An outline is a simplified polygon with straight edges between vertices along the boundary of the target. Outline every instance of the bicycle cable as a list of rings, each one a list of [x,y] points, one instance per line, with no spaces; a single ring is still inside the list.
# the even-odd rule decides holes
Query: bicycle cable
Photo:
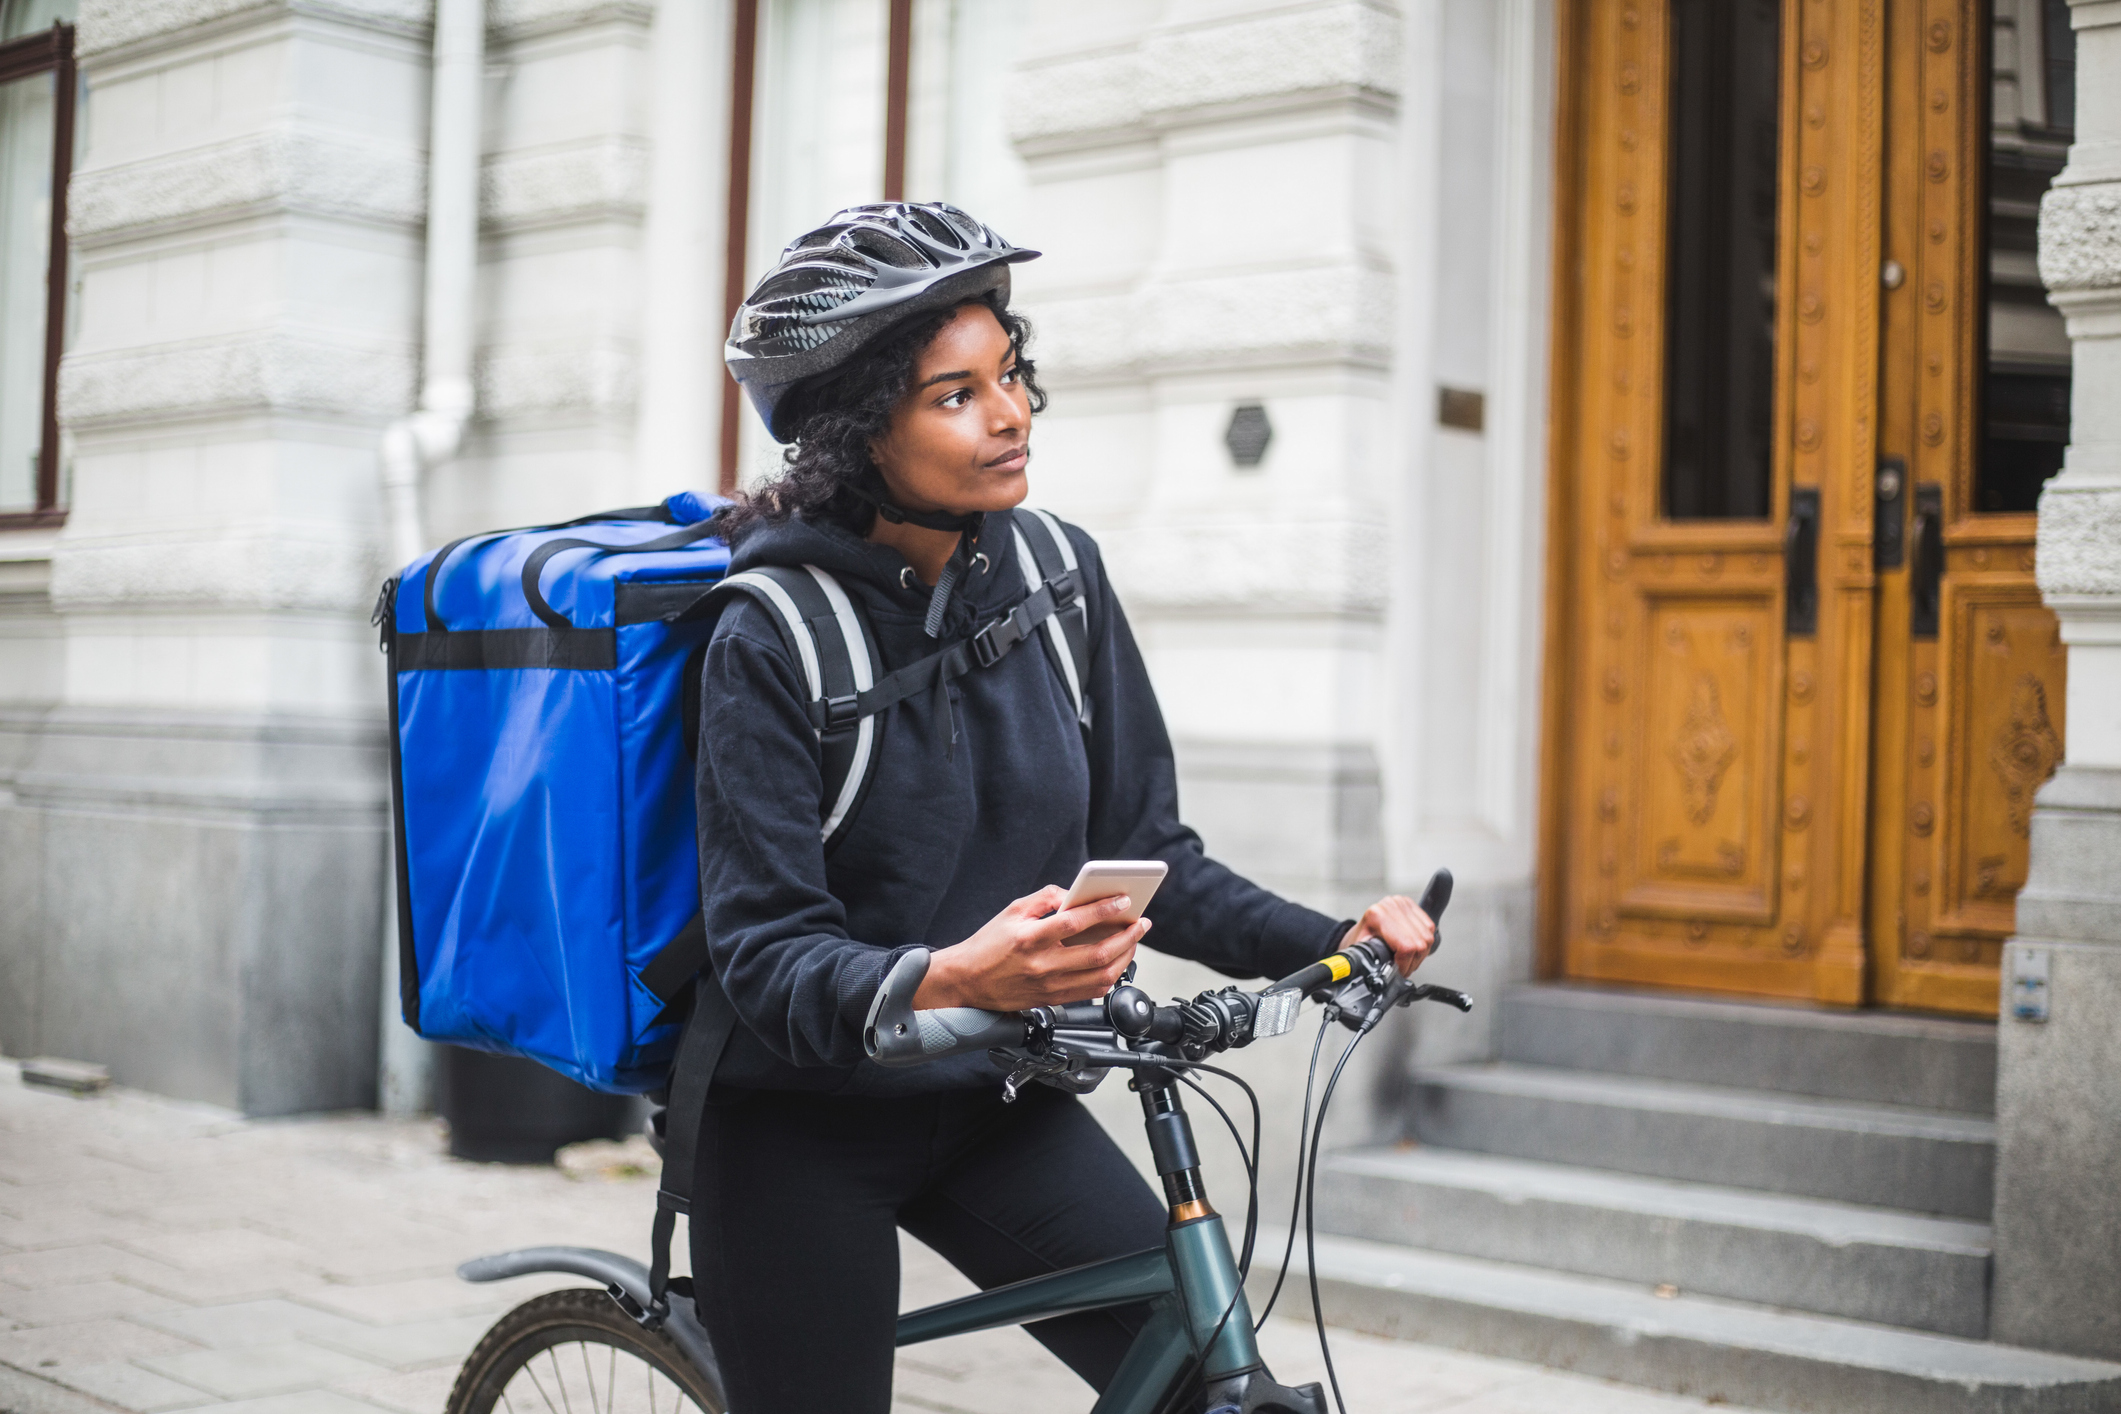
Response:
[[[1259,1211],[1258,1164],[1257,1156],[1261,1138],[1261,1109],[1255,1093],[1246,1085],[1246,1092],[1251,1101],[1253,1120],[1253,1143],[1248,1150],[1234,1123],[1222,1105],[1203,1086],[1181,1074],[1178,1079],[1215,1109],[1231,1136],[1248,1175],[1248,1202],[1245,1232],[1238,1264],[1240,1284],[1247,1278],[1254,1247]]]
[[[1291,1264],[1297,1224],[1302,1212],[1304,1159],[1310,1122],[1310,1110],[1317,1068],[1325,1037],[1333,1019],[1330,1012],[1322,1017],[1308,1066],[1305,1095],[1298,1128],[1298,1147],[1296,1163],[1296,1180],[1293,1185],[1292,1210],[1281,1264],[1272,1292],[1254,1322],[1255,1334],[1262,1329],[1277,1302]]]
[[[1315,1326],[1338,1414],[1348,1414],[1338,1381],[1322,1311],[1315,1252],[1315,1207],[1316,1169],[1328,1107],[1338,1082],[1353,1052],[1380,1023],[1389,1007],[1381,997],[1373,1003],[1362,1024],[1339,1057],[1320,1098],[1318,1113],[1310,1137],[1308,1168],[1300,1174],[1299,1191],[1303,1196],[1308,1282]]]

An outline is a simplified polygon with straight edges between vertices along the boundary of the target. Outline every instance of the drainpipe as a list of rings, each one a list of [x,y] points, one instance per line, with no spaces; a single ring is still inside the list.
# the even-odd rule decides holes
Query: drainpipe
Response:
[[[423,475],[457,456],[474,404],[472,373],[474,298],[477,257],[485,25],[484,0],[436,0],[433,45],[421,392],[417,410],[386,428],[380,450],[391,565],[403,566],[426,548],[419,503]],[[378,1074],[379,1106],[387,1115],[415,1114],[431,1108],[432,1050],[405,1026],[399,1016],[395,881],[391,880],[384,907],[383,1012]]]

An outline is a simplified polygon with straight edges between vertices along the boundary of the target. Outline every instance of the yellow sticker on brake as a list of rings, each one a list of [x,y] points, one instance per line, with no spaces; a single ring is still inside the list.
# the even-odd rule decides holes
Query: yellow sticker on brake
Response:
[[[1331,975],[1331,980],[1336,981],[1346,980],[1352,973],[1352,964],[1346,952],[1338,952],[1323,960]]]

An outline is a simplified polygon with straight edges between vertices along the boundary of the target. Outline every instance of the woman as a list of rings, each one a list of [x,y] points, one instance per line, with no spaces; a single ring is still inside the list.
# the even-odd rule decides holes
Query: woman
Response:
[[[717,1350],[733,1407],[754,1414],[887,1410],[898,1294],[897,1227],[905,1227],[985,1288],[1161,1243],[1163,1204],[1074,1096],[1038,1086],[1007,1107],[985,1056],[889,1071],[865,1061],[859,1033],[879,981],[908,948],[935,950],[915,1004],[1009,1010],[1100,996],[1117,983],[1142,940],[1240,976],[1281,976],[1347,942],[1382,936],[1409,971],[1434,943],[1434,925],[1406,898],[1385,898],[1350,925],[1278,898],[1210,860],[1178,818],[1171,750],[1145,669],[1090,538],[1066,528],[1085,581],[1091,652],[1081,718],[1047,655],[1022,651],[895,705],[882,722],[872,786],[829,851],[820,840],[822,761],[805,679],[763,606],[737,600],[717,624],[704,664],[698,797],[703,899],[713,969],[738,1018],[702,1122],[690,1221],[699,1312]],[[729,364],[778,441],[792,443],[783,475],[725,513],[735,569],[811,563],[829,571],[868,617],[886,672],[922,658],[1001,616],[1027,593],[1005,514],[1026,498],[1030,418],[1045,403],[1024,350],[1029,328],[1008,306],[1010,264],[1033,257],[947,205],[854,207],[790,245],[737,316]],[[1063,886],[1091,858],[1161,858],[1170,873],[1145,917],[1101,942],[1069,942],[1122,912],[1124,899],[1062,910]],[[1139,1325],[1123,1313],[1093,1312],[1036,1324],[1031,1333],[1101,1390]]]

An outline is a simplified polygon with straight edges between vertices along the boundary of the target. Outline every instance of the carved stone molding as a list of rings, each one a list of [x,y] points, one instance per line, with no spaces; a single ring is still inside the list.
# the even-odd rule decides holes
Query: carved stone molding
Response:
[[[638,219],[646,210],[649,168],[649,147],[641,139],[612,137],[581,146],[501,154],[489,159],[482,174],[482,216],[489,227],[517,227],[551,224],[590,217],[618,215]]]
[[[1042,377],[1090,376],[1128,371],[1139,361],[1136,349],[1138,302],[1132,293],[1046,297],[1027,291],[1015,301],[1033,319],[1035,332],[1031,349]]]
[[[1138,126],[1143,115],[1144,63],[1137,49],[1074,57],[1020,67],[1010,115],[1012,138],[1025,143],[1074,135],[1130,130]]]
[[[1339,520],[1281,523],[1268,535],[1253,520],[1209,523],[1162,520],[1150,527],[1109,531],[1099,537],[1114,583],[1131,608],[1170,611],[1203,611],[1278,615],[1309,613],[1376,615],[1385,608],[1388,534],[1381,517],[1376,521]]]
[[[351,414],[380,418],[397,415],[410,407],[414,395],[416,366],[411,350],[340,345],[285,334],[247,339],[70,356],[62,363],[59,393],[61,422],[74,428],[164,419],[172,415],[268,410]]]
[[[1395,13],[1366,3],[1335,3],[1298,12],[1158,32],[1143,46],[1149,82],[1144,107],[1158,113],[1306,92],[1358,90],[1393,95],[1399,91],[1401,20]]]
[[[313,14],[370,27],[418,36],[430,26],[434,0],[81,0],[78,50],[83,56],[100,55],[163,38],[184,39],[203,26],[268,18],[277,14]],[[578,26],[616,20],[648,26],[655,10],[652,0],[488,0],[488,26],[493,42],[505,43]]]
[[[609,336],[591,336],[583,338],[502,345],[482,352],[475,376],[480,416],[497,419],[555,412],[583,412],[630,417],[639,397],[639,353],[633,341]]]
[[[1042,372],[1059,378],[1114,376],[1153,366],[1161,371],[1338,360],[1382,367],[1389,363],[1394,309],[1390,283],[1352,266],[1333,267],[1259,272],[1206,279],[1162,281],[1136,294],[1031,299],[1028,306],[1039,330],[1035,349]]]
[[[1389,361],[1394,313],[1391,283],[1353,265],[1321,268],[1258,272],[1207,279],[1158,282],[1148,293],[1142,310],[1141,347],[1145,358],[1197,367],[1301,358],[1330,357],[1383,365]]]
[[[278,14],[311,14],[412,35],[424,31],[431,21],[432,0],[82,0],[79,10],[77,52],[85,59],[161,39],[186,40],[199,28],[223,22],[266,19]]]
[[[61,612],[183,607],[222,610],[351,613],[369,609],[384,571],[375,542],[334,537],[320,527],[286,527],[274,525],[212,534],[173,529],[169,540],[68,540],[53,555],[51,583],[52,605]]]
[[[2040,502],[2037,539],[2037,580],[2043,596],[2121,596],[2121,496],[2121,485],[2074,486],[2067,472],[2049,485]]]
[[[652,0],[488,0],[487,16],[490,35],[495,42],[507,43],[545,33],[610,21],[630,21],[645,27],[652,22],[655,6]]]
[[[1012,137],[1031,148],[1081,145],[1067,140],[1104,134],[1124,139],[1142,135],[1145,127],[1182,122],[1190,112],[1312,95],[1395,97],[1399,89],[1401,18],[1390,9],[1358,0],[1327,0],[1290,12],[1178,26],[1152,32],[1138,46],[1032,62],[1021,69],[1011,120]]]
[[[2042,198],[2039,221],[2039,267],[2041,279],[2050,291],[2121,287],[2121,182],[2052,187]]]
[[[139,163],[82,171],[73,178],[69,195],[70,230],[86,248],[146,229],[254,214],[262,210],[299,210],[415,227],[424,218],[424,158],[415,150],[353,141],[312,132],[276,131]]]

